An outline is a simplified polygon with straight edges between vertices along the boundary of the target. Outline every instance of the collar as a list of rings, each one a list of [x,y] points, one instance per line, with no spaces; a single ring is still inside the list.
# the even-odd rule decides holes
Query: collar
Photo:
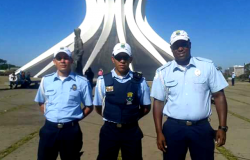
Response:
[[[186,67],[188,69],[192,67],[196,67],[195,61],[193,56],[192,58],[191,56],[189,63]],[[175,60],[173,62],[173,72],[178,70],[182,71],[179,67],[179,66]]]
[[[69,76],[65,78],[67,79],[71,79],[75,81],[76,74],[72,72],[69,72],[71,73],[68,75]],[[60,80],[59,76],[57,72],[55,72],[53,76],[53,78],[54,82],[56,80]]]
[[[116,79],[128,79],[128,78],[133,78],[133,72],[130,69],[129,72],[127,73],[127,75],[123,76],[123,77],[122,76],[118,76],[117,73],[115,72],[115,68],[111,70],[111,73],[112,73],[112,77],[116,78]],[[122,78],[121,77],[122,77]]]

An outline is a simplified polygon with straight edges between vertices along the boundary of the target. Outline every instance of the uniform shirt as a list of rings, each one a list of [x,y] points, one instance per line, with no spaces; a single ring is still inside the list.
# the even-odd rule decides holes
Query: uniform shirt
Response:
[[[105,85],[104,81],[103,76],[99,76],[101,77],[98,77],[97,82],[95,89],[95,94],[93,104],[96,106],[102,106],[103,100],[103,99],[105,96],[106,91],[105,90]],[[150,90],[145,79],[146,78],[143,78],[140,84],[139,90],[138,92],[138,96],[140,99],[140,105],[150,105],[151,103],[150,94]],[[124,77],[118,76],[115,71],[114,68],[111,72],[113,78],[119,82],[120,83],[125,83],[133,78],[133,72],[131,71],[129,71],[127,75]],[[106,120],[105,118],[104,120]]]
[[[232,77],[233,78],[235,78],[235,74],[233,72]]]
[[[46,100],[45,112],[44,114],[47,120],[58,123],[63,123],[78,119],[82,119],[84,116],[81,107],[81,103],[88,107],[92,106],[92,90],[88,81],[86,78],[76,75],[72,73],[62,81],[59,78],[57,73],[53,73],[44,77],[43,84],[44,92],[44,96],[41,89],[41,84],[38,90],[37,94],[34,100],[39,103],[45,103]]]
[[[163,114],[176,119],[189,120],[200,120],[209,117],[211,114],[211,94],[219,91],[225,88],[228,84],[220,71],[216,69],[216,68],[212,62],[213,61],[202,58],[195,57],[191,57],[189,65],[185,67],[180,66],[174,61],[169,62],[163,66],[156,70],[156,74],[153,81],[151,92],[151,96],[161,101],[168,101],[165,105],[163,110]]]

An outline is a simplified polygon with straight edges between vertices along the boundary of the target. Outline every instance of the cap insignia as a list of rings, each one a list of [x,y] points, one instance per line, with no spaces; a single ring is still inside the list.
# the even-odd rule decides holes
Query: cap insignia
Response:
[[[121,45],[121,48],[125,48],[125,44],[123,42]]]

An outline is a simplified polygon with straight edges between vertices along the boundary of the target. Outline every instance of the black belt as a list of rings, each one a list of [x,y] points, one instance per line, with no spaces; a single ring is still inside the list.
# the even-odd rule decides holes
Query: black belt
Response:
[[[138,122],[127,123],[125,124],[117,123],[106,121],[105,120],[105,124],[108,125],[115,126],[113,127],[120,128],[131,128],[137,126],[138,126]]]
[[[168,120],[174,121],[180,124],[188,126],[196,125],[201,123],[208,122],[208,118],[202,119],[197,121],[189,120],[182,120],[176,119],[169,117],[168,116]]]
[[[72,126],[78,125],[78,120],[76,120],[64,123],[57,123],[46,120],[45,125],[58,128],[60,129],[70,127],[74,127]]]

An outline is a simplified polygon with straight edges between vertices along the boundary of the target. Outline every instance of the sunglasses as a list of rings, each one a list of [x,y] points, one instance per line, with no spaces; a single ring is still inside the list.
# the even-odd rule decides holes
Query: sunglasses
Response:
[[[69,56],[57,56],[54,58],[58,61],[59,61],[63,60],[61,59],[68,60],[71,58]]]
[[[113,57],[118,61],[125,60],[123,61],[127,61],[131,58],[130,57],[129,55],[123,55],[119,54]]]
[[[189,42],[185,41],[182,41],[174,43],[171,47],[171,49],[175,50],[179,49],[179,47],[185,48],[189,48]]]

